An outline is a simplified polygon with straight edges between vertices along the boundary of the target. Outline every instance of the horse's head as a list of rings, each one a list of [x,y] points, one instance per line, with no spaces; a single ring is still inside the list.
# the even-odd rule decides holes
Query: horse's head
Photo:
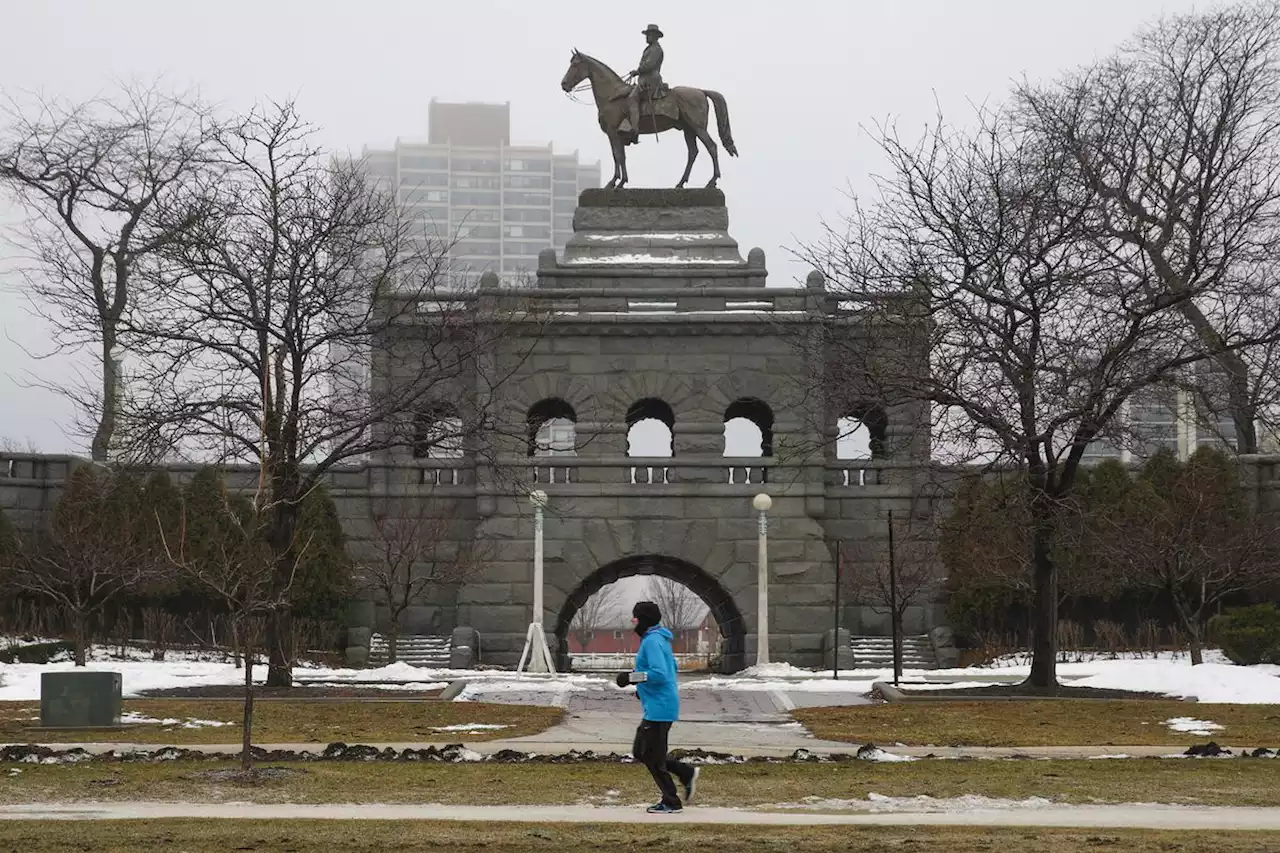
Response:
[[[589,70],[585,55],[574,48],[569,66],[561,81],[562,91],[570,92],[588,77]]]

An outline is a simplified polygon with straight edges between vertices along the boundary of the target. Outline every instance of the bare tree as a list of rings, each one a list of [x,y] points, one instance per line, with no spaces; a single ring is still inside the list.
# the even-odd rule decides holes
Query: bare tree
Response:
[[[387,608],[390,624],[388,635],[388,663],[396,663],[403,616],[409,607],[423,602],[433,588],[464,583],[483,565],[486,553],[474,540],[459,517],[457,501],[427,501],[406,509],[401,502],[396,511],[374,513],[370,560],[359,563],[363,582]]]
[[[615,584],[609,584],[590,596],[575,614],[570,624],[570,630],[578,641],[581,648],[585,651],[597,631],[611,629],[617,625],[621,612],[621,599],[620,588]]]
[[[687,634],[681,633],[697,626],[706,615],[708,608],[699,596],[683,584],[673,579],[660,576],[652,576],[646,587],[646,595],[660,608],[663,623],[676,635],[678,645],[681,640],[687,640]]]
[[[843,583],[855,601],[865,602],[872,610],[889,613],[893,642],[895,679],[901,678],[901,666],[904,616],[909,608],[923,603],[937,593],[941,576],[937,534],[941,525],[931,501],[916,501],[917,506],[907,510],[887,513],[883,521],[883,530],[893,536],[842,544],[841,551]]]
[[[903,142],[890,130],[879,137],[891,167],[874,205],[859,205],[849,220],[806,254],[854,306],[805,341],[811,363],[825,366],[817,380],[825,399],[851,392],[890,406],[909,400],[930,405],[935,450],[946,460],[1002,467],[1025,481],[1030,574],[1034,600],[1030,690],[1055,691],[1059,564],[1054,539],[1088,446],[1118,423],[1117,415],[1133,395],[1229,348],[1240,349],[1275,336],[1258,335],[1230,313],[1219,316],[1220,340],[1212,349],[1188,338],[1181,306],[1186,300],[1214,301],[1213,280],[1197,281],[1178,294],[1151,291],[1149,278],[1132,273],[1141,263],[1136,249],[1118,241],[1104,245],[1096,239],[1097,190],[1079,183],[1074,161],[1007,112],[980,110],[974,131],[956,131],[939,122],[918,145]]]
[[[122,472],[100,478],[89,466],[80,466],[73,473],[57,505],[51,527],[17,534],[17,557],[8,581],[14,590],[39,597],[57,607],[65,618],[73,641],[75,666],[85,666],[94,622],[100,620],[106,608],[156,574],[159,568],[143,531],[145,520],[139,517],[139,485]]]
[[[1278,576],[1275,562],[1277,525],[1274,513],[1255,514],[1248,509],[1232,462],[1222,453],[1204,447],[1183,464],[1167,450],[1149,460],[1137,478],[1106,502],[1090,507],[1097,550],[1105,554],[1113,570],[1131,587],[1153,589],[1168,596],[1181,628],[1189,640],[1192,664],[1202,664],[1205,626],[1222,602],[1274,583]]]
[[[126,433],[130,446],[154,455],[181,453],[250,462],[261,471],[255,500],[276,567],[275,599],[296,568],[295,534],[302,498],[339,463],[380,451],[412,449],[413,456],[450,455],[465,442],[477,454],[495,425],[489,409],[494,392],[520,364],[518,343],[501,362],[488,356],[514,323],[533,341],[538,325],[531,313],[512,311],[506,318],[484,301],[485,291],[461,293],[446,269],[448,244],[413,218],[356,161],[329,157],[312,142],[312,130],[288,103],[263,108],[221,128],[216,141],[219,173],[201,189],[208,215],[166,247],[146,287],[146,307],[129,324],[137,359]],[[268,619],[269,685],[291,686],[290,609],[272,609]]]
[[[271,614],[288,606],[292,575],[281,582],[272,550],[265,538],[267,518],[258,512],[251,500],[231,498],[219,477],[211,482],[194,483],[184,498],[181,523],[176,542],[165,541],[166,552],[171,562],[186,577],[218,599],[227,609],[235,645],[244,662],[241,769],[246,773],[252,770],[252,733],[255,693],[253,677],[255,655],[265,634],[265,625]],[[303,541],[293,549],[301,556],[307,545]]]
[[[198,198],[190,194],[190,182],[206,161],[213,128],[206,109],[195,100],[166,94],[154,88],[132,86],[110,97],[77,103],[41,99],[25,105],[10,99],[3,109],[4,130],[0,137],[0,185],[26,209],[27,225],[17,241],[28,263],[24,275],[35,312],[52,325],[57,352],[92,348],[101,374],[78,386],[64,381],[38,383],[73,400],[90,436],[92,459],[107,460],[116,426],[121,380],[119,373],[124,319],[132,307],[135,274],[159,251],[195,225],[204,213]]]
[[[1088,187],[1094,214],[1088,224],[1102,246],[1117,246],[1127,273],[1176,305],[1190,337],[1212,354],[1215,370],[1194,372],[1180,381],[1203,392],[1202,381],[1217,376],[1215,393],[1202,393],[1202,406],[1231,415],[1238,452],[1257,453],[1259,415],[1274,419],[1278,395],[1276,346],[1234,347],[1226,344],[1242,326],[1274,327],[1280,304],[1276,286],[1280,207],[1280,3],[1241,3],[1209,12],[1168,17],[1140,33],[1114,55],[1048,85],[1022,84],[1016,97],[1024,119],[1047,143],[1063,150],[1082,185]],[[1190,298],[1212,290],[1214,299]]]

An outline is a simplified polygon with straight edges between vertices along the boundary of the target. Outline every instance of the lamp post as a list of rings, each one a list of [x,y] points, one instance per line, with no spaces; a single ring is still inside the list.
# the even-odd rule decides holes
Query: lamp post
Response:
[[[753,498],[752,507],[759,512],[758,535],[758,573],[757,588],[758,592],[757,639],[757,650],[756,665],[769,664],[768,592],[768,566],[767,543],[768,520],[767,513],[772,505],[772,498],[767,493],[759,493]]]
[[[544,512],[548,499],[547,494],[541,490],[535,490],[530,493],[529,498],[534,510],[534,578],[532,622],[541,628],[543,622],[544,570]]]
[[[531,672],[555,672],[555,666],[547,643],[543,626],[544,594],[544,547],[543,543],[544,511],[548,501],[548,495],[543,490],[533,490],[528,497],[534,509],[534,557],[533,612],[526,638],[526,643],[516,670],[524,671],[527,663]]]

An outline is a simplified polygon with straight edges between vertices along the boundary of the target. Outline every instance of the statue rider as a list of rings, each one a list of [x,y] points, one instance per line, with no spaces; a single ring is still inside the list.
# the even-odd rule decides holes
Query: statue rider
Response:
[[[639,142],[640,134],[640,106],[642,97],[648,97],[651,102],[660,97],[663,83],[660,71],[663,61],[663,51],[658,42],[664,35],[657,25],[651,23],[642,33],[646,38],[647,45],[636,69],[628,74],[636,79],[628,96],[629,116],[632,129],[630,143],[635,144]]]

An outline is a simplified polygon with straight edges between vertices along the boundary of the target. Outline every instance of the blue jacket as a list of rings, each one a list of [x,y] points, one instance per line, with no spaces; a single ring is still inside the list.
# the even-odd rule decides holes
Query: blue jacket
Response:
[[[649,629],[642,639],[635,660],[635,671],[643,673],[647,676],[646,680],[637,684],[637,692],[642,705],[644,719],[657,722],[675,722],[679,717],[677,668],[670,642],[673,635],[668,629],[659,625]]]

